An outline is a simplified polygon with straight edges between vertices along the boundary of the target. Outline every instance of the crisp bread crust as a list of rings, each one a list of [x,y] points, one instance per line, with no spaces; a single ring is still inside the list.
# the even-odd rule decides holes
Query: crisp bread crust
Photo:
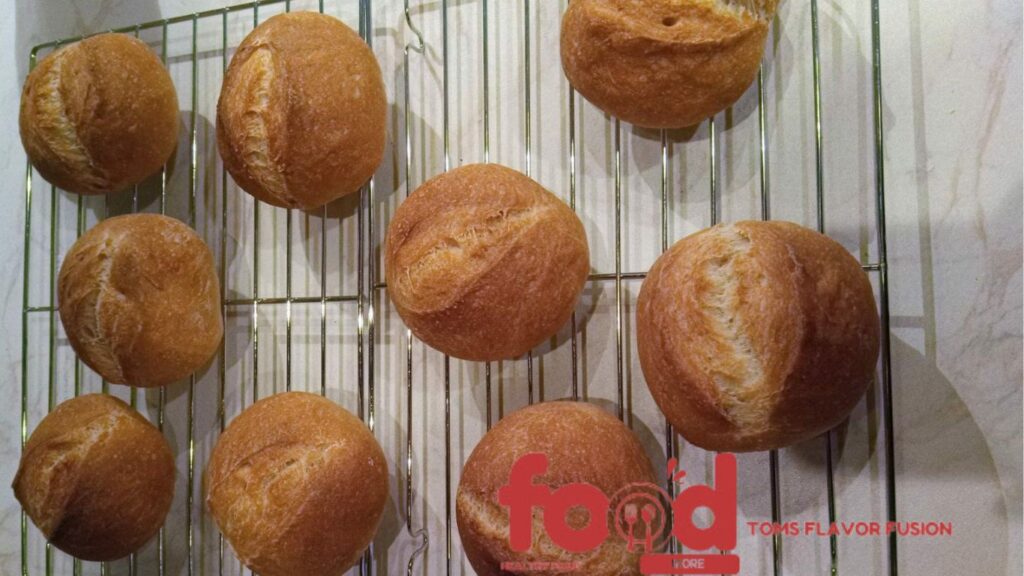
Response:
[[[321,396],[296,391],[272,396],[254,404],[231,422],[212,452],[205,480],[206,502],[216,522],[242,562],[255,572],[267,576],[333,576],[341,574],[358,560],[375,535],[388,495],[387,463],[376,439],[358,418]]]
[[[502,562],[552,562],[577,564],[576,570],[541,571],[535,573],[598,576],[618,576],[639,575],[639,553],[627,551],[625,543],[609,525],[611,534],[597,550],[583,553],[567,552],[553,543],[543,530],[539,514],[534,516],[534,543],[530,550],[521,553],[511,550],[509,543],[509,511],[498,503],[498,490],[508,482],[513,464],[522,456],[532,453],[546,453],[549,463],[548,472],[534,479],[534,483],[548,486],[554,489],[573,483],[585,483],[597,487],[610,498],[620,490],[632,484],[656,482],[651,462],[636,437],[622,422],[598,407],[582,402],[555,401],[532,405],[509,414],[491,429],[474,449],[464,467],[457,494],[456,515],[459,532],[468,559],[479,576],[495,576],[509,574],[501,569]]]
[[[159,171],[172,155],[177,144],[178,104],[172,80],[159,59],[143,42],[128,35],[108,33],[91,37],[56,51],[42,60],[28,76],[22,94],[19,121],[22,141],[31,163],[45,179],[62,189],[81,194],[104,194],[124,189]]]
[[[726,1],[718,0],[572,0],[563,19],[561,31],[561,54],[564,71],[574,88],[590,102],[611,115],[641,127],[652,128],[680,128],[696,124],[733,104],[751,84],[760,65],[770,21],[775,15],[775,0]]]
[[[124,557],[140,548],[155,535],[163,523],[173,500],[175,473],[172,451],[161,433],[127,404],[111,396],[94,394],[80,396],[62,403],[41,421],[26,443],[13,485],[15,495],[33,522],[54,546],[80,559],[91,561],[108,561]]]
[[[60,317],[72,347],[84,362],[111,383],[143,387],[163,386],[186,377],[207,364],[218,350],[223,336],[223,329],[219,282],[210,249],[193,230],[176,219],[154,214],[134,214],[109,218],[83,234],[65,256],[58,279],[58,293]]]
[[[386,96],[379,65],[367,44],[345,24],[333,17],[308,11],[275,15],[252,31],[239,46],[227,70],[218,105],[217,128],[218,146],[226,167],[239,186],[258,199],[279,207],[313,209],[356,191],[368,181],[382,161],[386,140]]]
[[[567,205],[530,178],[514,170],[492,163],[463,166],[424,183],[400,206],[390,224],[386,244],[386,274],[391,298],[403,320],[416,336],[434,348],[458,358],[485,361],[519,357],[552,336],[569,320],[589,272],[589,249],[581,221]]]
[[[662,255],[649,272],[639,295],[637,318],[638,349],[643,372],[652,395],[673,426],[690,442],[710,450],[741,452],[779,448],[812,438],[836,426],[847,417],[872,381],[879,351],[879,320],[870,282],[857,261],[843,247],[826,236],[789,222],[747,222],[716,226],[683,239]]]

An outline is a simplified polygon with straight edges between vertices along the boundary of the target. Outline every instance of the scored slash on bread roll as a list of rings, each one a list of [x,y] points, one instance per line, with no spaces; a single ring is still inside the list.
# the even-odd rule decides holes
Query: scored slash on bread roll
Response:
[[[482,361],[516,358],[555,334],[570,317],[589,273],[589,250],[582,222],[566,204],[524,174],[496,164],[477,164],[454,169],[423,184],[400,205],[389,226],[386,244],[386,272],[389,294],[404,322],[416,336],[432,347],[457,358]]]
[[[177,143],[178,105],[174,86],[169,75],[156,55],[141,40],[122,34],[109,33],[94,36],[53,52],[41,61],[29,75],[23,89],[19,119],[22,142],[32,164],[46,180],[63,189],[80,194],[102,194],[119,191],[140,182],[161,168],[173,153]]]
[[[190,375],[208,362],[217,351],[223,336],[219,282],[209,248],[193,230],[178,220],[155,214],[134,214],[109,218],[83,234],[65,256],[58,279],[58,293],[60,317],[73,349],[86,364],[111,383],[143,387],[163,386]]]
[[[611,115],[641,127],[652,128],[680,128],[696,124],[733,104],[751,84],[760,65],[768,30],[779,0],[572,0],[563,19],[561,33],[561,56],[565,73],[573,87],[590,102]]]
[[[238,48],[227,71],[218,103],[217,142],[226,167],[239,186],[258,199],[279,207],[313,209],[356,191],[371,178],[382,160],[386,139],[386,97],[380,69],[371,49],[352,29],[333,17],[313,12],[297,12],[275,15],[252,31]]]
[[[509,482],[513,465],[520,457],[533,453],[544,453],[548,459],[548,471],[531,481],[554,489],[574,483],[584,483],[599,488],[609,499],[631,484],[656,482],[651,462],[633,433],[618,419],[597,407],[583,402],[555,401],[532,405],[509,414],[487,433],[473,450],[463,469],[456,500],[456,516],[459,533],[468,559],[478,576],[496,576],[508,573],[501,569],[502,563],[539,562],[575,565],[575,569],[557,573],[584,576],[612,576],[639,575],[640,548],[627,551],[627,542],[617,535],[611,510],[608,515],[609,535],[596,550],[580,553],[567,552],[551,540],[544,528],[542,516],[534,509],[533,546],[523,553],[511,550],[509,509],[498,502],[498,491]],[[574,529],[580,529],[584,523],[570,511],[567,522]]]
[[[263,576],[337,576],[355,563],[372,540],[381,519],[388,492],[388,476],[383,451],[364,423],[347,411],[321,396],[296,391],[272,396],[254,404],[231,422],[212,452],[206,477],[207,504],[218,526],[243,564]]]
[[[33,522],[54,546],[82,560],[93,561],[115,560],[136,551],[155,535],[164,521],[173,500],[175,471],[172,452],[161,433],[127,404],[110,396],[96,394],[80,396],[62,403],[43,419],[26,443],[13,485],[15,495]]]
[[[857,261],[841,245],[826,236],[789,222],[747,222],[716,226],[681,240],[658,259],[646,278],[638,300],[637,323],[638,348],[643,372],[651,393],[668,420],[689,442],[710,450],[739,452],[781,448],[812,438],[842,423],[864,394],[873,377],[879,350],[879,320],[870,281]]]

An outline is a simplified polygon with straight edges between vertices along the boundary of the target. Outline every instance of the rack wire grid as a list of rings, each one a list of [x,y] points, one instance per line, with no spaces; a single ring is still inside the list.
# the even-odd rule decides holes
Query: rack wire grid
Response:
[[[737,104],[692,130],[648,131],[619,124],[578,97],[562,76],[558,58],[558,25],[567,1],[387,3],[267,0],[154,21],[116,30],[142,38],[160,54],[175,82],[184,111],[178,153],[159,175],[127,192],[88,198],[57,190],[26,168],[21,413],[21,443],[47,411],[70,396],[97,390],[124,398],[160,427],[177,454],[179,477],[171,514],[156,540],[124,561],[83,564],[53,549],[21,514],[21,574],[248,574],[215,528],[202,503],[202,470],[217,437],[233,416],[262,396],[294,388],[320,392],[356,412],[379,438],[391,464],[391,497],[377,538],[354,573],[471,574],[451,519],[460,466],[482,434],[503,414],[528,403],[563,397],[599,403],[626,420],[658,463],[677,456],[693,478],[711,478],[711,456],[672,433],[648,394],[636,361],[631,312],[644,271],[675,240],[706,225],[742,217],[785,217],[827,232],[859,255],[876,288],[883,329],[878,379],[847,425],[803,446],[740,457],[740,554],[745,574],[898,574],[896,537],[795,539],[749,534],[746,522],[897,519],[887,278],[881,40],[878,0],[843,8],[831,3],[823,26],[817,1],[785,4],[774,24],[757,82]],[[517,361],[478,364],[449,359],[415,341],[390,306],[382,278],[381,239],[396,205],[423,179],[468,161],[501,162],[523,170],[567,201],[586,223],[595,269],[571,322],[553,341]],[[218,158],[212,125],[219,85],[232,51],[255,25],[273,14],[294,9],[327,11],[357,28],[379,57],[392,100],[389,147],[381,170],[359,193],[308,214],[261,205],[232,184]],[[187,221],[208,241],[220,266],[226,339],[213,365],[177,385],[150,391],[109,386],[76,359],[57,320],[55,278],[61,256],[84,230],[108,215],[143,211],[168,213]],[[72,37],[32,48],[29,65],[70,41]]]

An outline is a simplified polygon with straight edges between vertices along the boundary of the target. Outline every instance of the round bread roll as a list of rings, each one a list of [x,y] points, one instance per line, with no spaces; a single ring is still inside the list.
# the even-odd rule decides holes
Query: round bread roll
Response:
[[[173,500],[175,471],[172,452],[162,434],[144,418],[122,401],[107,395],[94,394],[80,396],[62,403],[42,420],[25,445],[13,486],[16,497],[28,515],[50,543],[67,553],[86,561],[110,561],[126,556],[140,548],[157,533],[164,521]]]
[[[60,317],[72,347],[84,362],[109,382],[140,387],[163,386],[185,377],[207,364],[218,350],[223,334],[219,282],[210,251],[201,238],[189,227],[175,219],[155,214],[135,214],[109,218],[82,235],[66,255],[57,280]]]
[[[879,320],[869,279],[853,256],[829,237],[788,222],[740,222],[714,227],[682,239],[659,258],[645,280],[638,300],[637,331],[640,362],[652,395],[671,423],[689,442],[710,450],[738,452],[780,448],[818,436],[843,421],[861,398],[872,379],[879,351]]]
[[[570,317],[589,273],[589,251],[583,225],[573,211],[563,202],[525,175],[503,166],[488,164],[463,166],[424,183],[398,209],[389,227],[386,245],[386,276],[391,298],[403,320],[416,336],[432,347],[457,358],[484,361],[517,358],[556,333]]]
[[[372,51],[355,32],[335,18],[318,13],[300,12],[275,15],[252,31],[240,45],[227,70],[218,103],[217,141],[225,166],[239,186],[258,199],[279,207],[310,209],[318,207],[357,190],[368,181],[382,161],[386,138],[386,98],[381,71]]]
[[[512,573],[501,569],[503,563],[535,562],[558,563],[573,569],[556,573],[585,576],[616,576],[639,575],[640,547],[628,551],[626,541],[616,534],[611,507],[607,517],[609,535],[596,550],[576,553],[567,551],[551,540],[544,526],[543,516],[534,509],[531,548],[523,553],[511,549],[509,508],[499,503],[499,490],[509,482],[513,464],[523,456],[532,453],[546,454],[548,461],[547,472],[532,479],[533,484],[548,486],[554,490],[573,483],[584,483],[598,488],[609,498],[631,484],[656,482],[652,465],[636,437],[622,422],[596,406],[580,402],[556,401],[532,405],[508,415],[486,434],[471,454],[464,467],[457,494],[456,513],[459,532],[468,560],[479,576],[496,576]],[[566,518],[570,528],[579,530],[592,520],[585,511],[579,516],[571,508]]]
[[[264,576],[338,576],[355,563],[373,539],[381,518],[389,489],[385,457],[377,441],[361,420],[322,396],[292,391],[260,400],[233,420],[212,451],[206,478],[207,504],[216,522],[241,561],[254,572]]]
[[[759,68],[770,23],[774,16],[779,0],[572,0],[563,19],[561,33],[561,53],[564,71],[574,88],[597,107],[622,120],[646,128],[680,128],[696,124],[733,104],[749,87]]]
[[[22,95],[19,121],[22,142],[32,164],[46,180],[63,189],[80,194],[102,194],[118,191],[140,182],[160,169],[174,152],[177,142],[178,104],[172,80],[157,56],[141,40],[122,34],[107,33],[91,37],[56,51],[44,58],[28,76]]]

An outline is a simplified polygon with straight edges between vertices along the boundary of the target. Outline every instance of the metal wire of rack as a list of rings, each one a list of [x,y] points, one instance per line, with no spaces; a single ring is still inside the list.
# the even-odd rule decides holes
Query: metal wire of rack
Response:
[[[187,126],[187,206],[180,210],[189,224],[197,228],[197,206],[210,181],[219,180],[219,204],[203,206],[216,231],[225,324],[232,318],[246,317],[251,348],[251,372],[240,380],[239,396],[254,403],[260,396],[260,356],[268,345],[260,336],[261,323],[279,323],[275,310],[284,308],[283,389],[293,389],[293,317],[300,305],[319,308],[319,389],[328,395],[330,305],[354,307],[355,409],[373,432],[378,428],[377,375],[386,356],[377,352],[387,288],[379,276],[380,222],[387,216],[373,179],[360,191],[353,215],[333,216],[325,206],[320,213],[319,244],[319,295],[297,296],[293,289],[293,219],[303,216],[284,210],[284,288],[267,295],[261,282],[260,202],[252,202],[252,266],[248,295],[229,295],[229,194],[243,195],[231,187],[225,170],[203,170],[197,100],[200,90],[200,61],[218,57],[199,48],[200,22],[220,23],[219,63],[223,72],[229,59],[229,18],[252,13],[252,27],[261,21],[261,8],[292,9],[292,0],[264,0],[149,22],[116,30],[138,36],[148,31],[157,31],[161,57],[167,64],[169,28],[179,25],[191,26],[190,46],[179,60],[190,70],[190,105]],[[56,318],[55,283],[61,243],[71,231],[80,236],[91,217],[102,218],[114,211],[137,212],[147,204],[145,186],[97,200],[68,194],[38,182],[29,164],[25,184],[25,234],[22,336],[21,441],[26,442],[33,414],[32,395],[45,393],[45,411],[53,409],[61,395],[58,372],[69,363]],[[212,560],[201,542],[206,535],[201,504],[197,507],[196,374],[170,393],[184,395],[185,495],[181,506],[183,534],[176,537],[163,528],[150,555],[98,566],[99,574],[244,573],[218,535]],[[877,277],[883,341],[879,375],[886,520],[896,521],[895,443],[892,431],[892,381],[889,347],[889,321],[879,0],[871,0],[871,86],[874,138],[874,191],[877,258],[862,265]],[[443,171],[452,168],[451,127],[449,0],[440,1],[441,37],[429,42],[417,25],[409,0],[404,0],[400,20],[412,39],[402,47],[401,130],[396,116],[393,127],[395,155],[405,178],[391,187],[409,195],[418,158],[413,129],[412,69],[433,47],[440,46]],[[626,283],[642,280],[646,273],[623,270],[623,126],[610,119],[613,151],[610,159],[614,194],[614,271],[591,273],[590,284],[612,286],[615,359],[615,411],[632,426],[633,389],[626,372],[629,343]],[[404,358],[403,385],[391,384],[404,392],[403,440],[387,451],[401,477],[402,510],[400,522],[412,547],[401,566],[410,576],[440,536],[416,518],[417,455],[414,446],[415,387],[414,340],[405,327],[399,330]],[[823,107],[818,1],[809,0],[812,53],[816,229],[826,231]],[[452,575],[459,556],[453,530],[452,361],[444,356],[444,471],[443,570]],[[328,220],[353,220],[355,231],[355,290],[328,290]],[[531,36],[537,29],[529,0],[522,2],[522,163],[525,174],[534,176]],[[482,161],[492,162],[492,8],[490,0],[479,0],[482,36],[478,48],[482,64]],[[21,573],[37,574],[40,557],[46,574],[66,573],[68,562],[76,576],[95,568],[64,557],[43,542],[21,513]],[[769,130],[763,67],[756,80],[760,217],[772,217]],[[579,211],[578,123],[583,106],[570,86],[564,106],[568,121],[565,164],[568,175],[568,204]],[[721,221],[721,129],[715,117],[707,121],[710,223]],[[671,137],[660,130],[660,250],[670,246]],[[587,399],[587,375],[580,359],[587,346],[577,313],[572,316],[569,336],[571,399]],[[232,351],[226,339],[219,360],[201,377],[218,380],[215,429],[222,432],[228,421],[228,373]],[[824,436],[828,521],[838,517],[834,467],[835,433]],[[783,522],[779,453],[772,451],[768,459],[772,522]],[[531,352],[525,359],[528,403],[544,399],[543,367]],[[358,31],[373,47],[372,0],[350,0],[357,5]],[[146,398],[153,408],[155,424],[165,431],[169,390],[165,388]],[[151,185],[159,189],[155,209],[167,214],[175,199],[169,196],[169,167]],[[495,372],[489,362],[484,367],[486,430],[492,425]],[[389,551],[370,549],[356,570],[362,575],[378,572]],[[73,359],[73,395],[83,393],[96,378]],[[683,442],[665,422],[662,446],[667,459],[679,455]],[[783,574],[783,539],[777,534],[771,538],[771,573]],[[40,56],[78,38],[69,38],[36,46],[30,53],[30,70]],[[887,538],[886,571],[898,575],[896,534]],[[838,574],[840,549],[836,535],[829,536],[829,573]],[[144,409],[137,389],[125,392],[133,407]],[[32,332],[45,339],[46,345],[35,348]],[[46,269],[32,262],[47,254]],[[33,331],[33,319],[41,317],[44,325]],[[74,222],[67,223],[67,208],[73,208]],[[280,352],[271,338],[269,355]],[[111,392],[106,382],[99,382],[100,391]],[[425,563],[421,573],[434,573]],[[171,552],[170,539],[180,540]],[[182,554],[175,564],[168,558]]]

